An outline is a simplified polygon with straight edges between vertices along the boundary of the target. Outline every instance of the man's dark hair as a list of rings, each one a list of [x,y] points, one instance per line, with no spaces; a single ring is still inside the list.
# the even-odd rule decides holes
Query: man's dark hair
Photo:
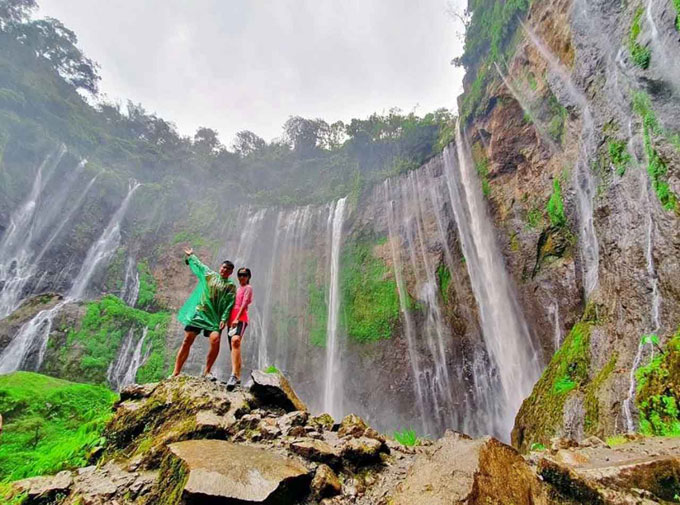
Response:
[[[229,268],[233,270],[234,269],[234,265],[231,261],[227,260],[226,260],[221,264],[225,265]]]

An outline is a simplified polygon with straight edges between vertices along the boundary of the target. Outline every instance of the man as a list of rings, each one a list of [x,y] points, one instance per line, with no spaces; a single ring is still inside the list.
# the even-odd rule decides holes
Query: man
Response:
[[[236,284],[229,278],[233,271],[234,267],[233,263],[225,260],[220,267],[219,273],[212,271],[193,254],[193,250],[190,248],[185,250],[186,257],[185,262],[199,279],[199,283],[178,313],[178,318],[185,326],[185,337],[177,356],[173,376],[177,376],[180,372],[189,355],[191,347],[197,335],[202,332],[211,341],[203,376],[213,379],[211,372],[212,367],[219,353],[221,333],[227,323],[234,303],[236,292]]]

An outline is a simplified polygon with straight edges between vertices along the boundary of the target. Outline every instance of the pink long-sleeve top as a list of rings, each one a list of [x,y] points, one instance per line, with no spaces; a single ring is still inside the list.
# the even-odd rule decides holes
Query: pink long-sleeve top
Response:
[[[235,302],[229,318],[229,324],[234,323],[241,307],[244,307],[238,321],[249,323],[248,312],[248,308],[253,299],[253,290],[250,284],[243,286],[239,286],[237,292]]]

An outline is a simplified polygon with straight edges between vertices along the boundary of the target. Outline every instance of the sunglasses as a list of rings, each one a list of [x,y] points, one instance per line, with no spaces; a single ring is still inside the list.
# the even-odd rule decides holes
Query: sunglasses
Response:
[[[238,273],[237,276],[240,277],[248,277],[248,274],[246,273]]]

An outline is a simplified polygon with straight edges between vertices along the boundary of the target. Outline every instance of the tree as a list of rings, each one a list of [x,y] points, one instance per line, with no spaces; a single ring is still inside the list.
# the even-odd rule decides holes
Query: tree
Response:
[[[36,55],[49,61],[55,70],[68,82],[78,89],[83,89],[96,96],[98,89],[98,84],[100,77],[97,70],[98,66],[95,62],[85,56],[80,49],[76,47],[77,38],[74,32],[67,28],[58,20],[51,18],[46,18],[16,25],[12,31],[19,41],[34,50]]]
[[[38,8],[35,0],[0,0],[0,30],[5,31],[9,31],[18,24],[25,23],[30,17],[33,11]]]
[[[218,134],[215,130],[205,127],[199,127],[194,136],[194,146],[201,152],[214,154],[224,149],[218,138]]]
[[[263,139],[252,132],[247,130],[242,130],[237,133],[232,147],[239,156],[245,157],[263,149],[266,147],[266,143]]]
[[[297,116],[293,116],[288,119],[284,125],[284,138],[293,146],[294,150],[304,155],[311,154],[316,148],[320,146],[322,139],[328,136],[330,129],[329,125],[322,119],[308,119]]]

